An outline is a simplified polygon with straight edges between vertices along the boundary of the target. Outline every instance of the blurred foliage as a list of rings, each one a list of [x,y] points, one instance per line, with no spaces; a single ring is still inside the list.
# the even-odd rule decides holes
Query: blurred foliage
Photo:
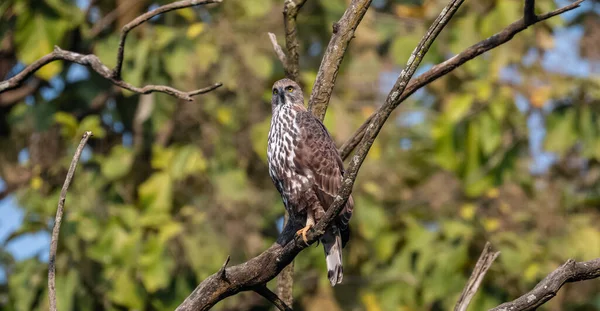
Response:
[[[258,254],[277,238],[277,222],[284,210],[269,177],[265,154],[270,115],[270,85],[284,74],[265,33],[272,30],[283,40],[282,0],[239,1],[169,12],[135,29],[127,40],[123,77],[133,85],[165,84],[189,91],[221,80],[225,86],[187,103],[162,94],[141,96],[117,89],[80,65],[54,62],[37,71],[32,92],[11,102],[0,100],[0,176],[25,214],[23,225],[0,246],[0,264],[7,273],[6,284],[0,284],[0,309],[14,311],[47,310],[46,263],[37,257],[18,261],[4,248],[27,234],[50,231],[60,188],[76,145],[84,129],[94,131],[69,192],[56,261],[59,310],[173,310],[202,279],[218,270],[228,254],[236,264]],[[600,86],[597,36],[587,36],[573,44],[558,41],[557,33],[573,30],[591,34],[600,32],[596,11],[585,5],[568,18],[554,18],[531,27],[506,44],[462,66],[409,99],[382,132],[361,171],[354,190],[356,205],[351,241],[345,251],[345,276],[343,285],[329,288],[321,247],[308,249],[297,258],[295,292],[297,310],[448,310],[453,306],[486,240],[502,251],[470,308],[480,311],[521,295],[566,259],[589,260],[600,256]],[[344,59],[325,122],[339,146],[382,101],[413,48],[446,1],[397,1],[374,1]],[[94,53],[109,66],[115,65],[119,27],[145,11],[168,1],[127,0],[99,1],[45,0],[6,0],[0,3],[0,72],[5,79],[57,46],[82,53]],[[520,18],[522,0],[467,1],[427,54],[423,68],[444,60]],[[308,95],[334,22],[342,15],[348,0],[308,1],[298,17],[303,82]],[[600,283],[593,281],[567,285],[543,310],[600,310]],[[267,310],[271,306],[255,293],[243,293],[222,301],[215,310]],[[584,68],[573,73],[569,63],[548,56],[567,45]],[[536,1],[538,13],[556,8],[552,1]]]

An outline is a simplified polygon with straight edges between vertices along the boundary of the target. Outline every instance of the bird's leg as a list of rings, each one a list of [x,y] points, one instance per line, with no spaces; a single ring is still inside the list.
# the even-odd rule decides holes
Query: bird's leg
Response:
[[[302,237],[305,243],[308,245],[308,241],[306,236],[306,232],[311,228],[314,226],[315,222],[313,212],[310,208],[308,209],[307,210],[307,215],[306,226],[295,233],[298,235],[302,235]]]

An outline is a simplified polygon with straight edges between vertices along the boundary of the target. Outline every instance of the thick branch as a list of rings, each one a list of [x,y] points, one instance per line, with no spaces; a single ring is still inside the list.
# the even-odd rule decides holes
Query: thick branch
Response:
[[[121,79],[121,73],[124,54],[125,39],[129,31],[155,16],[173,10],[199,5],[222,2],[222,0],[184,0],[165,5],[139,16],[131,22],[124,26],[121,33],[117,56],[117,63],[114,70],[110,70],[107,66],[103,64],[97,56],[92,54],[86,55],[60,49],[56,46],[53,52],[44,56],[28,66],[22,71],[13,77],[5,81],[0,82],[0,93],[9,90],[14,89],[21,85],[25,80],[42,67],[51,62],[58,60],[63,60],[72,62],[89,67],[102,76],[116,85],[120,87],[139,94],[146,94],[154,92],[162,92],[181,99],[192,101],[192,96],[207,93],[221,86],[220,82],[204,88],[188,92],[184,92],[168,86],[158,85],[149,85],[142,87],[136,87],[126,82]]]
[[[284,63],[286,75],[289,79],[299,82],[299,51],[298,53],[299,44],[297,36],[297,32],[296,19],[299,11],[307,0],[285,0],[283,13],[284,17],[284,23],[286,35],[285,34],[286,45],[288,52],[287,62]]]
[[[117,62],[112,74],[115,79],[120,79],[121,72],[124,55],[125,43],[127,35],[131,30],[155,16],[174,10],[195,6],[222,2],[222,0],[184,0],[164,5],[139,16],[124,26],[121,30],[120,38],[117,56]]]
[[[470,277],[459,298],[455,307],[454,311],[466,311],[472,299],[476,293],[485,275],[493,263],[500,253],[501,252],[492,252],[492,248],[490,243],[486,242],[484,249],[481,254]]]
[[[496,47],[509,41],[518,33],[526,29],[528,24],[522,19],[511,24],[498,33],[486,39],[475,44],[448,60],[435,66],[415,79],[411,81],[397,101],[396,107],[419,89],[447,74],[472,59]],[[373,119],[384,107],[381,107],[367,119],[351,137],[343,145],[339,150],[343,159],[347,158],[360,142],[364,136],[365,131],[367,127]],[[536,23],[577,8],[585,0],[578,0],[564,7],[545,14],[539,15],[534,23]]]
[[[292,308],[287,305],[284,301],[273,292],[263,285],[264,286],[259,286],[254,289],[255,293],[256,292],[274,304],[279,310],[284,311],[292,311]]]
[[[48,285],[49,291],[49,295],[50,311],[57,311],[56,302],[55,279],[55,262],[58,243],[58,239],[67,192],[76,168],[81,154],[88,140],[92,135],[92,131],[86,131],[83,136],[77,148],[72,160],[66,177],[59,196],[58,206],[53,229],[51,239],[49,259]]]
[[[93,54],[85,55],[60,49],[56,46],[53,52],[46,55],[30,65],[13,77],[0,83],[0,93],[7,90],[13,89],[17,87],[30,76],[42,67],[47,64],[57,60],[64,60],[86,66],[90,68],[114,84],[124,89],[141,94],[148,94],[154,92],[160,92],[168,94],[181,99],[191,101],[193,96],[209,92],[221,86],[223,83],[217,83],[205,88],[188,92],[184,92],[168,86],[158,85],[148,85],[140,88],[132,85],[120,79],[114,77],[113,71],[103,64],[97,56]]]
[[[573,260],[569,260],[551,273],[535,286],[534,289],[518,298],[513,301],[504,303],[499,306],[492,309],[489,311],[515,311],[534,310],[555,296],[560,288],[566,283],[592,279],[600,277],[600,258],[584,262],[576,262]]]
[[[352,0],[349,6],[344,13],[340,20],[333,25],[333,33],[322,60],[313,88],[308,104],[309,110],[318,118],[323,120],[335,83],[339,69],[347,48],[354,35],[355,31],[365,14],[372,0]]]

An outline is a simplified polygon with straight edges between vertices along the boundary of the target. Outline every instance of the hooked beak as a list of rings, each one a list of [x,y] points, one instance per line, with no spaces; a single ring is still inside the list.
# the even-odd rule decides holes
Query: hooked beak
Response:
[[[285,93],[283,89],[278,89],[279,93],[278,91],[278,99],[279,105],[284,105],[285,103]]]

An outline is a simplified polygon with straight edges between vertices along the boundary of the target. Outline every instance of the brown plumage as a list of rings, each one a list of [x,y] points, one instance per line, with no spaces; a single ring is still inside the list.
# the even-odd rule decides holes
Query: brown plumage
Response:
[[[292,221],[305,221],[307,226],[297,232],[305,237],[306,231],[321,219],[333,201],[341,185],[344,172],[343,163],[332,139],[322,122],[305,109],[302,91],[297,83],[288,79],[282,79],[273,84],[272,109],[272,117],[268,143],[268,152],[269,172],[273,181],[281,196]],[[342,250],[349,237],[349,223],[354,203],[351,196],[335,221],[326,231],[321,240],[325,250],[329,279],[332,285],[342,282]]]

